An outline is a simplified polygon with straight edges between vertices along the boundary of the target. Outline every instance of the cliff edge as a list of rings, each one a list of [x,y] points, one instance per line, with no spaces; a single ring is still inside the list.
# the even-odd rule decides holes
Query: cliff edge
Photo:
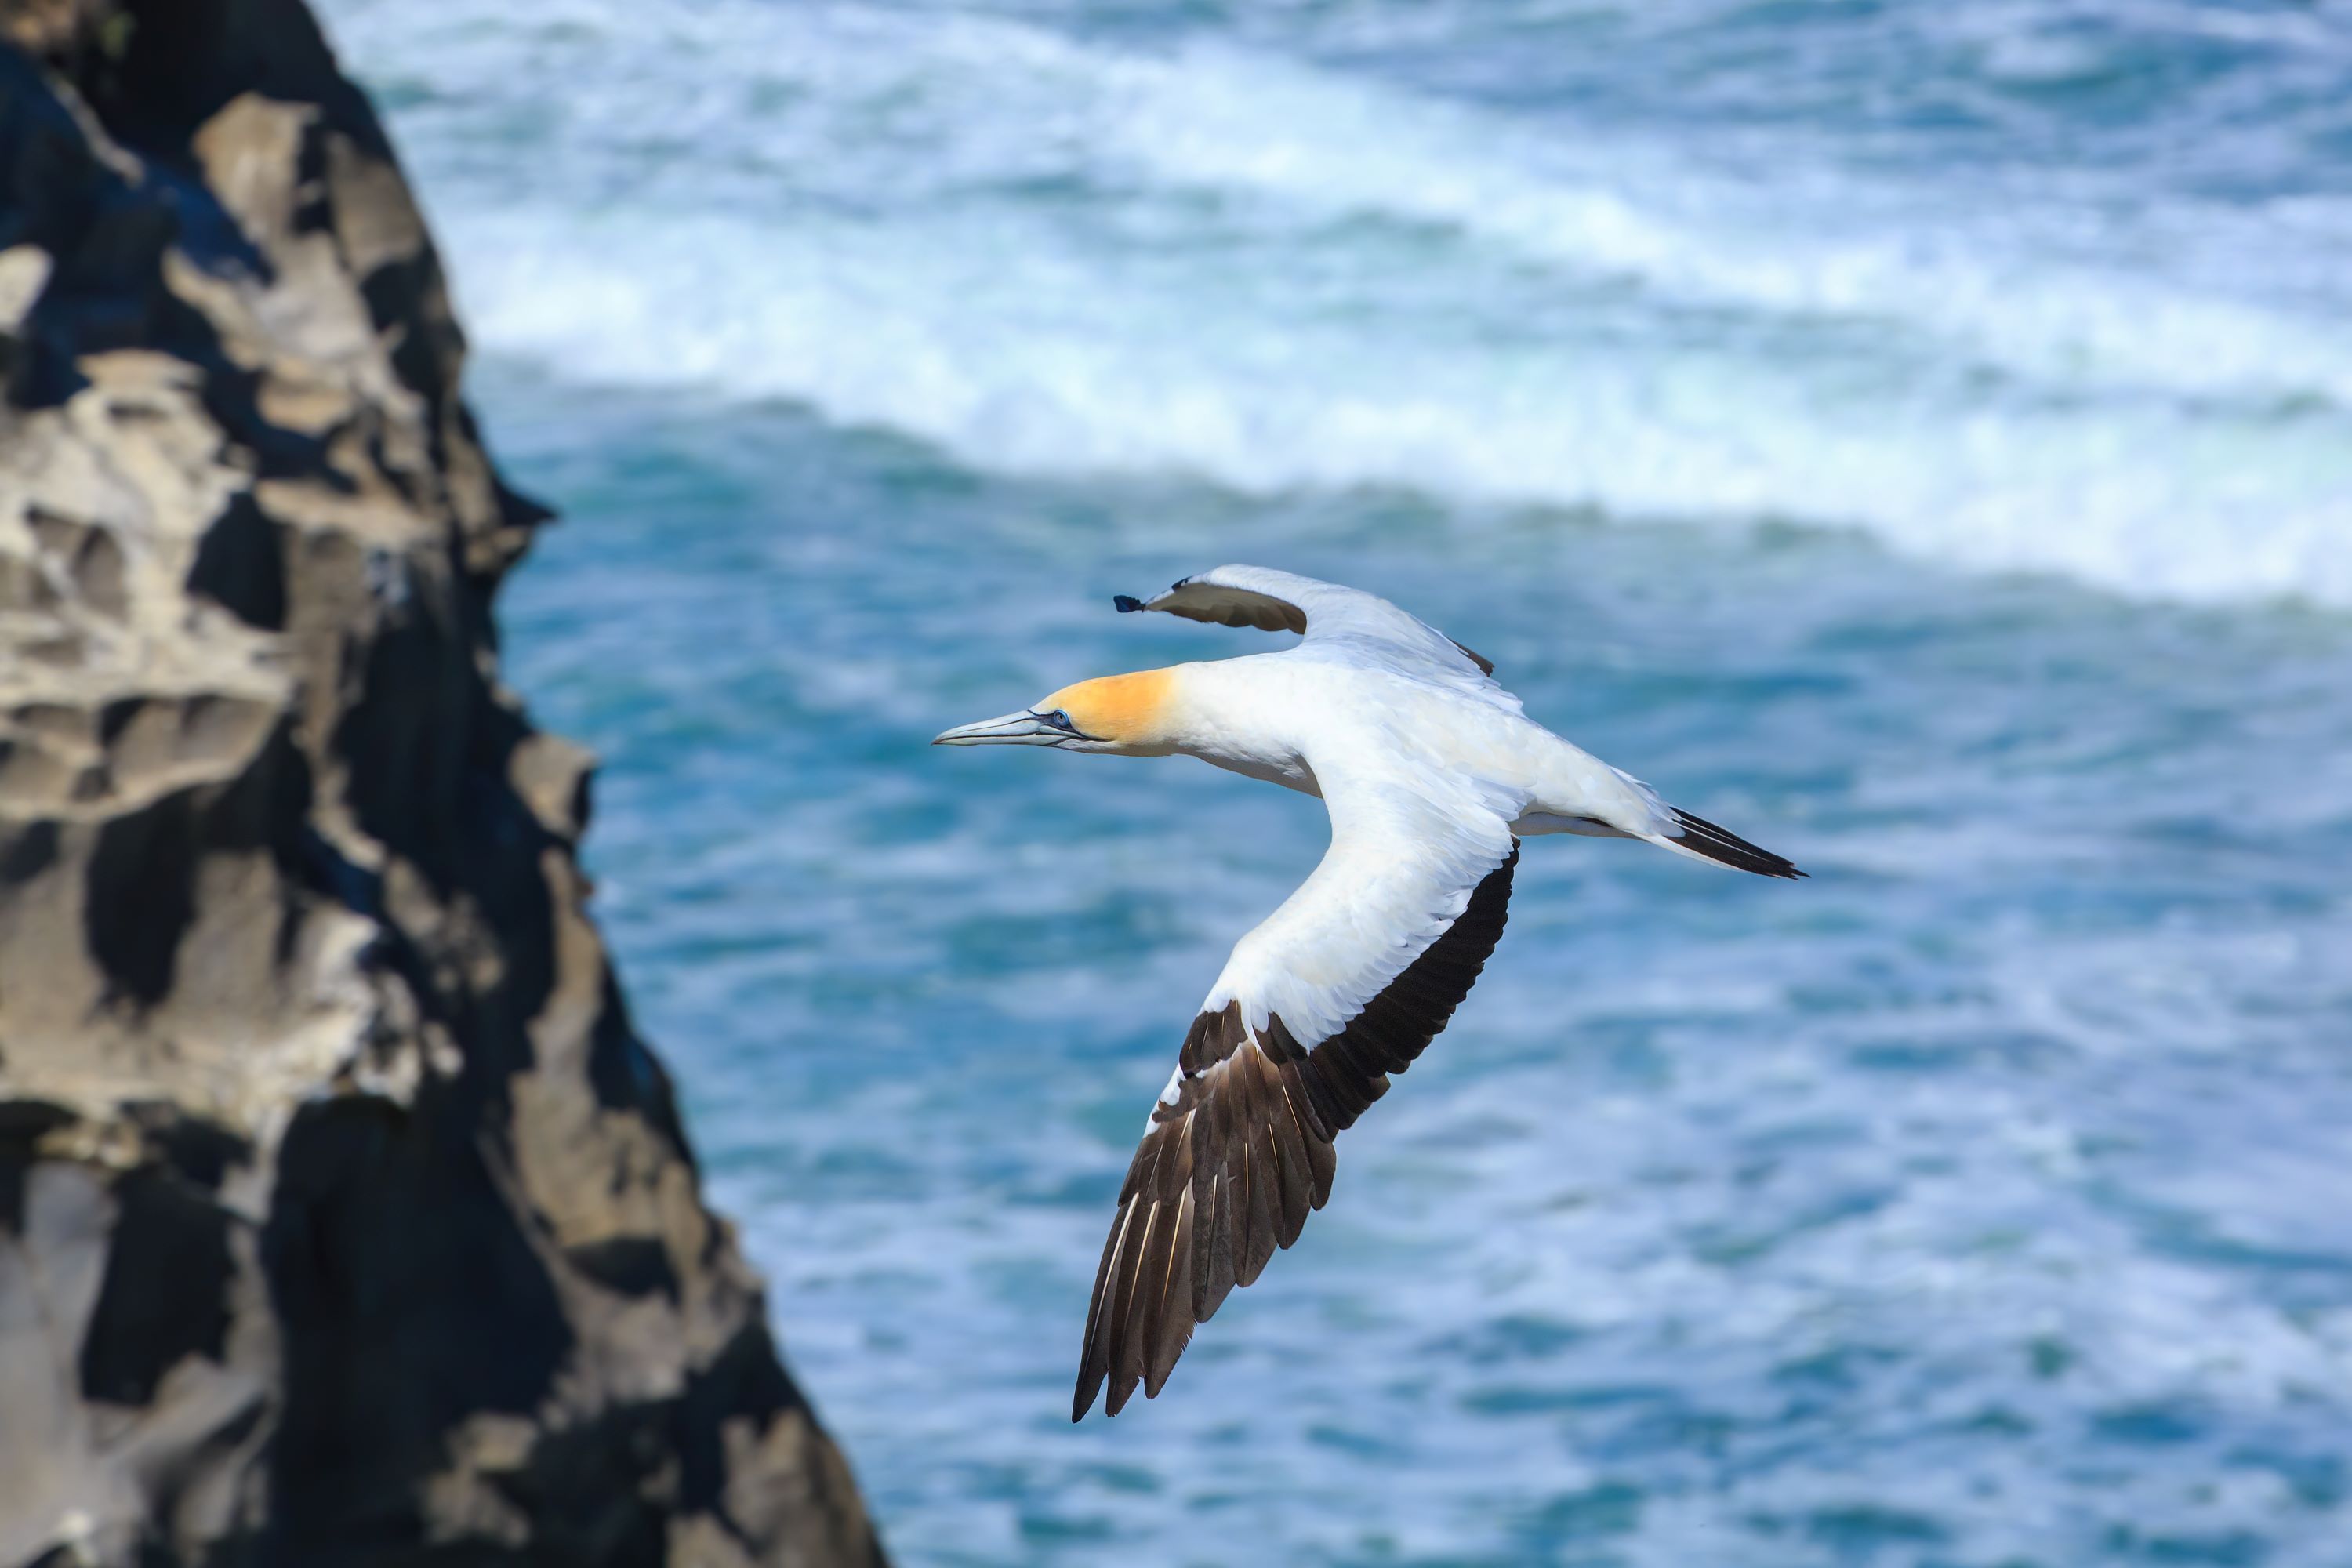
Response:
[[[492,596],[546,514],[502,487],[458,393],[463,348],[434,250],[380,124],[298,0],[0,0],[0,1564],[876,1564],[881,1556],[846,1468],[777,1358],[756,1277],[702,1200],[667,1076],[635,1034],[583,898],[588,757],[532,726],[499,682]]]

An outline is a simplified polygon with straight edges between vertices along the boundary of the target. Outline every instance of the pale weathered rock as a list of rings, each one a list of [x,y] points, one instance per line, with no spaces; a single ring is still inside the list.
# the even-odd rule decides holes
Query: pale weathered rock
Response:
[[[500,486],[457,393],[463,348],[429,239],[373,112],[336,68],[300,0],[0,0],[0,1564],[870,1563],[880,1558],[849,1474],[776,1358],[755,1277],[700,1195],[664,1071],[633,1033],[573,860],[586,810],[586,754],[534,731],[497,681],[490,597],[543,514]]]

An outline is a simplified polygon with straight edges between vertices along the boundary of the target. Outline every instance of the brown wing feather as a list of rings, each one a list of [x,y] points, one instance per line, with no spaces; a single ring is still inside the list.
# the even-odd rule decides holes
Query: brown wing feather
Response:
[[[1495,671],[1495,666],[1490,659],[1457,641],[1449,638],[1454,647],[1478,667],[1482,673],[1491,677]]]
[[[1200,622],[1237,627],[1251,626],[1268,631],[1286,630],[1303,635],[1307,626],[1304,611],[1290,602],[1264,593],[1186,579],[1180,581],[1167,593],[1146,606]]]
[[[1308,627],[1305,611],[1289,601],[1261,592],[1199,582],[1189,578],[1177,582],[1170,591],[1148,604],[1127,595],[1115,596],[1114,603],[1120,611],[1158,610],[1202,623],[1304,634]],[[1488,677],[1494,674],[1494,662],[1457,641],[1446,639]]]
[[[1430,1044],[1470,990],[1502,932],[1517,849],[1477,886],[1462,915],[1340,1031],[1307,1047],[1274,1015],[1258,1038],[1249,1036],[1239,1002],[1196,1018],[1181,1047],[1176,1099],[1157,1106],[1120,1191],[1118,1214],[1102,1255],[1087,1323],[1071,1419],[1079,1421],[1108,1382],[1106,1413],[1117,1415],[1140,1383],[1148,1398],[1157,1395],[1198,1324],[1211,1317],[1234,1286],[1252,1283],[1274,1252],[1296,1242],[1308,1213],[1328,1202],[1336,1167],[1334,1142]]]

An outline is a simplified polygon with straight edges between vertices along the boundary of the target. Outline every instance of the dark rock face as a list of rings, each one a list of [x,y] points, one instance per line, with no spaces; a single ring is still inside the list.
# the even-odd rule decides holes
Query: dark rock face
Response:
[[[875,1563],[881,1556],[845,1467],[777,1359],[756,1278],[699,1194],[667,1076],[635,1035],[583,900],[573,850],[586,816],[586,755],[535,730],[498,682],[491,596],[545,514],[500,486],[457,391],[463,349],[433,248],[379,124],[298,0],[0,0],[0,1564]]]

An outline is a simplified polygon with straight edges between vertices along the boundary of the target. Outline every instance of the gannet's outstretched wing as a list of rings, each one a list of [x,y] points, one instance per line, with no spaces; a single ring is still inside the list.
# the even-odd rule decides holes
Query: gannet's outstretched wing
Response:
[[[1198,1324],[1211,1317],[1234,1286],[1252,1283],[1273,1253],[1297,1240],[1308,1212],[1328,1199],[1335,1165],[1333,1142],[1442,1030],[1475,980],[1502,931],[1517,847],[1507,826],[1516,808],[1461,782],[1372,777],[1325,761],[1316,768],[1333,822],[1333,843],[1316,870],[1273,915],[1240,941],[1186,1035],[1177,1068],[1153,1110],[1127,1174],[1091,1297],[1072,1410],[1081,1420],[1108,1379],[1107,1413],[1117,1415],[1140,1381],[1149,1397],[1159,1392]]]
[[[1397,606],[1370,593],[1266,568],[1229,563],[1177,582],[1169,592],[1147,602],[1119,595],[1113,602],[1121,612],[1160,611],[1207,623],[1302,633],[1310,644],[1353,643],[1425,660],[1437,668],[1481,679],[1493,674],[1493,662],[1449,638]]]

